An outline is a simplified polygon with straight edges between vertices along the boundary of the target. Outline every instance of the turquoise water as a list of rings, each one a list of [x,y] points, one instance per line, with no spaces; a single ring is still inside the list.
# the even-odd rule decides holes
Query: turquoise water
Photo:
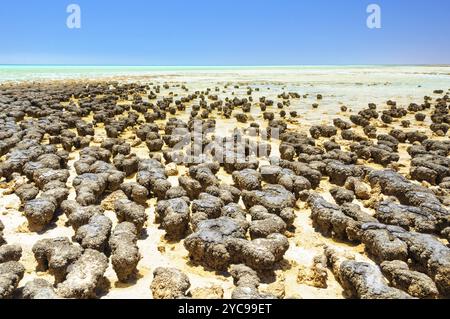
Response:
[[[421,73],[450,74],[450,67],[392,66],[367,66],[359,65],[353,66],[349,65],[321,66],[76,66],[54,65],[0,65],[0,82],[15,81],[52,80],[60,79],[85,78],[92,79],[110,77],[122,77],[131,76],[135,77],[144,76],[171,75],[177,74],[188,75],[199,75],[237,73],[245,75],[254,74],[284,75],[293,75],[326,74],[333,75],[334,73],[351,72],[361,73],[365,71],[370,72],[374,71],[379,72],[395,70],[401,73],[412,68],[419,68]]]

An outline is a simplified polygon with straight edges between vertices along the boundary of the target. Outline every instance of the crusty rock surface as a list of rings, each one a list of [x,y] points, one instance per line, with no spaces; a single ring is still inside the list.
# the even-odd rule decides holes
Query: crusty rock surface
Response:
[[[77,260],[70,266],[65,280],[58,285],[56,290],[57,294],[65,298],[72,298],[83,299],[96,298],[96,289],[100,288],[101,282],[108,265],[108,259],[103,253],[90,249],[86,249],[78,260]]]
[[[126,221],[131,222],[136,226],[138,233],[140,233],[147,219],[147,215],[144,207],[129,200],[117,200],[114,205],[114,207],[117,217],[120,222]]]
[[[66,215],[68,219],[68,222],[74,229],[76,231],[82,226],[88,224],[90,219],[97,214],[103,214],[104,211],[101,206],[94,206],[96,205],[88,206],[81,206],[78,202],[71,200],[65,200],[61,205],[61,209]]]
[[[22,255],[22,249],[20,245],[15,244],[13,245],[6,245],[0,246],[0,264],[3,263],[11,261],[18,261],[21,259]]]
[[[0,299],[8,299],[13,298],[15,291],[23,277],[25,272],[24,266],[18,262],[14,261],[10,261],[5,263],[0,263]]]
[[[165,230],[168,237],[174,239],[179,239],[183,238],[189,228],[190,214],[189,201],[183,198],[175,198],[166,200],[159,201],[156,208],[156,215],[157,221],[161,223],[161,227]]]
[[[233,256],[228,252],[227,245],[228,247],[227,239],[232,238],[244,238],[245,232],[239,224],[238,222],[228,217],[221,217],[217,219],[211,219],[200,221],[197,227],[197,231],[186,238],[184,242],[184,245],[188,252],[191,259],[213,269],[221,270],[225,270],[233,260]]]
[[[203,220],[214,219],[220,217],[221,212],[224,205],[223,201],[219,198],[211,195],[207,193],[201,193],[198,198],[192,202],[191,211],[192,211],[191,216],[192,222],[195,228],[198,223]]]
[[[231,238],[227,240],[227,248],[235,262],[243,263],[256,270],[268,270],[273,268],[275,264],[281,261],[289,247],[288,239],[283,235],[275,233],[265,238],[260,238],[250,241],[238,238]]]
[[[252,218],[252,221],[249,228],[250,235],[252,239],[259,238],[265,238],[272,234],[277,233],[283,233],[286,229],[287,225],[282,218],[274,214],[270,214],[266,208],[262,206],[253,206],[249,212]]]
[[[121,190],[126,194],[129,199],[134,201],[138,204],[143,205],[145,205],[149,195],[148,189],[141,185],[137,183],[125,183],[121,185]]]
[[[155,269],[153,273],[154,278],[151,284],[152,295],[154,299],[175,299],[182,298],[186,297],[186,293],[190,287],[190,282],[188,277],[183,273],[179,270],[174,268],[166,268],[160,267]]]
[[[68,267],[80,257],[82,253],[82,248],[78,245],[72,243],[68,238],[60,237],[61,238],[48,239],[44,239],[37,242],[33,247],[33,251],[37,264],[37,271],[49,271],[55,278],[55,284],[62,282],[65,278],[68,272]]]
[[[242,264],[232,265],[229,271],[234,281],[236,287],[233,291],[231,297],[233,299],[276,299],[276,297],[271,295],[265,294],[260,293],[258,288],[260,284],[260,280],[257,273],[252,269],[247,266]]]
[[[398,231],[393,234],[407,244],[408,248],[409,256],[414,264],[431,277],[434,281],[441,294],[444,296],[450,295],[449,276],[450,278],[450,249],[439,241],[436,237],[432,235],[413,232]]]
[[[278,215],[282,212],[283,209],[293,207],[295,206],[295,198],[293,194],[280,185],[268,185],[261,190],[247,191],[242,192],[242,196],[245,206],[248,208],[258,205],[265,207],[269,212]]]
[[[410,270],[407,264],[402,261],[394,260],[396,261],[386,261],[381,264],[381,269],[383,273],[389,281],[392,286],[402,290],[414,297],[424,299],[433,299],[437,297],[439,293],[435,283],[427,275],[420,272]]]
[[[53,285],[43,279],[35,279],[30,281],[23,287],[22,292],[22,299],[39,299],[44,300],[53,299],[61,299],[55,292]]]
[[[308,203],[311,209],[311,217],[314,227],[325,235],[334,237],[338,239],[347,239],[351,241],[359,240],[360,223],[352,217],[348,216],[336,205],[328,202],[319,195],[315,194],[311,194],[308,199]]]
[[[25,203],[24,208],[24,213],[26,218],[27,218],[30,229],[38,231],[42,230],[46,226],[50,223],[54,216],[55,211],[57,207],[54,201],[50,198],[37,198],[29,201]]]
[[[237,171],[233,172],[232,176],[237,188],[248,191],[257,190],[261,188],[261,174],[255,170],[251,169],[245,169],[241,171]]]
[[[343,287],[345,292],[351,297],[362,299],[409,299],[413,297],[398,289],[394,288],[388,286],[383,276],[379,267],[369,263],[363,262],[358,262],[354,260],[349,260],[341,256],[334,250],[328,247],[325,251],[329,264],[332,269],[334,274]]]
[[[109,240],[109,245],[111,252],[111,256],[112,264],[118,278],[121,282],[125,282],[137,274],[137,265],[141,258],[137,244],[138,237],[135,225],[129,222],[122,222],[115,227]]]
[[[408,248],[407,244],[392,234],[394,232],[402,229],[392,226],[388,226],[376,223],[366,223],[362,225],[362,230],[361,241],[365,244],[365,248],[369,255],[376,259],[378,261],[407,260],[408,256]]]
[[[78,228],[74,237],[74,241],[78,242],[84,249],[92,249],[97,250],[104,253],[107,248],[107,244],[111,231],[112,225],[112,221],[106,216],[100,214],[96,214],[90,218],[88,223]]]

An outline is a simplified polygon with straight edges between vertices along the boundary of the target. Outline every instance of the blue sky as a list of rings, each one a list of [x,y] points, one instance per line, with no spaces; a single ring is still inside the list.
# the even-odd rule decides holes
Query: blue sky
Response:
[[[0,64],[78,64],[125,65],[279,65],[334,64],[450,64],[450,42],[447,37],[450,32],[450,1],[446,0],[216,0],[68,0],[43,0],[39,1],[19,0],[2,0],[0,6]],[[366,9],[369,3],[378,3],[382,10],[382,29],[367,29],[366,22],[367,16]],[[66,28],[66,7],[72,3],[80,4],[82,28],[75,30]]]

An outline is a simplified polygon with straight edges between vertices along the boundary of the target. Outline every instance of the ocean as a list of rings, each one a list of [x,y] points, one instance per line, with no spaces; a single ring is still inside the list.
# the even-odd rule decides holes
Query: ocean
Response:
[[[15,81],[28,81],[70,79],[92,79],[112,77],[141,77],[151,76],[151,77],[180,75],[185,76],[212,76],[225,77],[232,75],[239,75],[244,80],[250,77],[254,80],[268,79],[284,81],[328,81],[334,78],[346,81],[350,78],[366,81],[389,81],[402,79],[405,83],[415,82],[425,85],[431,82],[450,81],[450,66],[402,66],[382,65],[378,66],[360,65],[287,66],[80,66],[58,65],[0,65],[0,82]]]

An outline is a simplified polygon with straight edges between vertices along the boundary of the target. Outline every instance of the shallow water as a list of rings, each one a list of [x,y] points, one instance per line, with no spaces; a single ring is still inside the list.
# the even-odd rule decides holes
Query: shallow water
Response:
[[[305,120],[318,121],[325,117],[329,111],[333,116],[338,111],[340,105],[346,105],[351,109],[356,110],[366,107],[368,103],[384,104],[389,99],[395,100],[400,105],[407,105],[412,102],[421,103],[424,95],[430,95],[436,89],[446,90],[450,88],[450,66],[314,66],[258,67],[196,67],[190,66],[168,67],[158,66],[152,67],[144,66],[25,66],[0,66],[0,83],[30,81],[80,79],[91,80],[107,78],[123,81],[177,82],[189,84],[190,88],[202,90],[215,85],[231,82],[237,82],[242,84],[239,89],[235,89],[236,95],[245,94],[247,86],[262,88],[265,96],[272,98],[285,91],[294,91],[302,94],[309,94],[308,98],[295,101],[295,109],[305,116]],[[320,103],[320,112],[309,112],[319,93],[325,96]],[[253,95],[258,98],[258,93]]]

